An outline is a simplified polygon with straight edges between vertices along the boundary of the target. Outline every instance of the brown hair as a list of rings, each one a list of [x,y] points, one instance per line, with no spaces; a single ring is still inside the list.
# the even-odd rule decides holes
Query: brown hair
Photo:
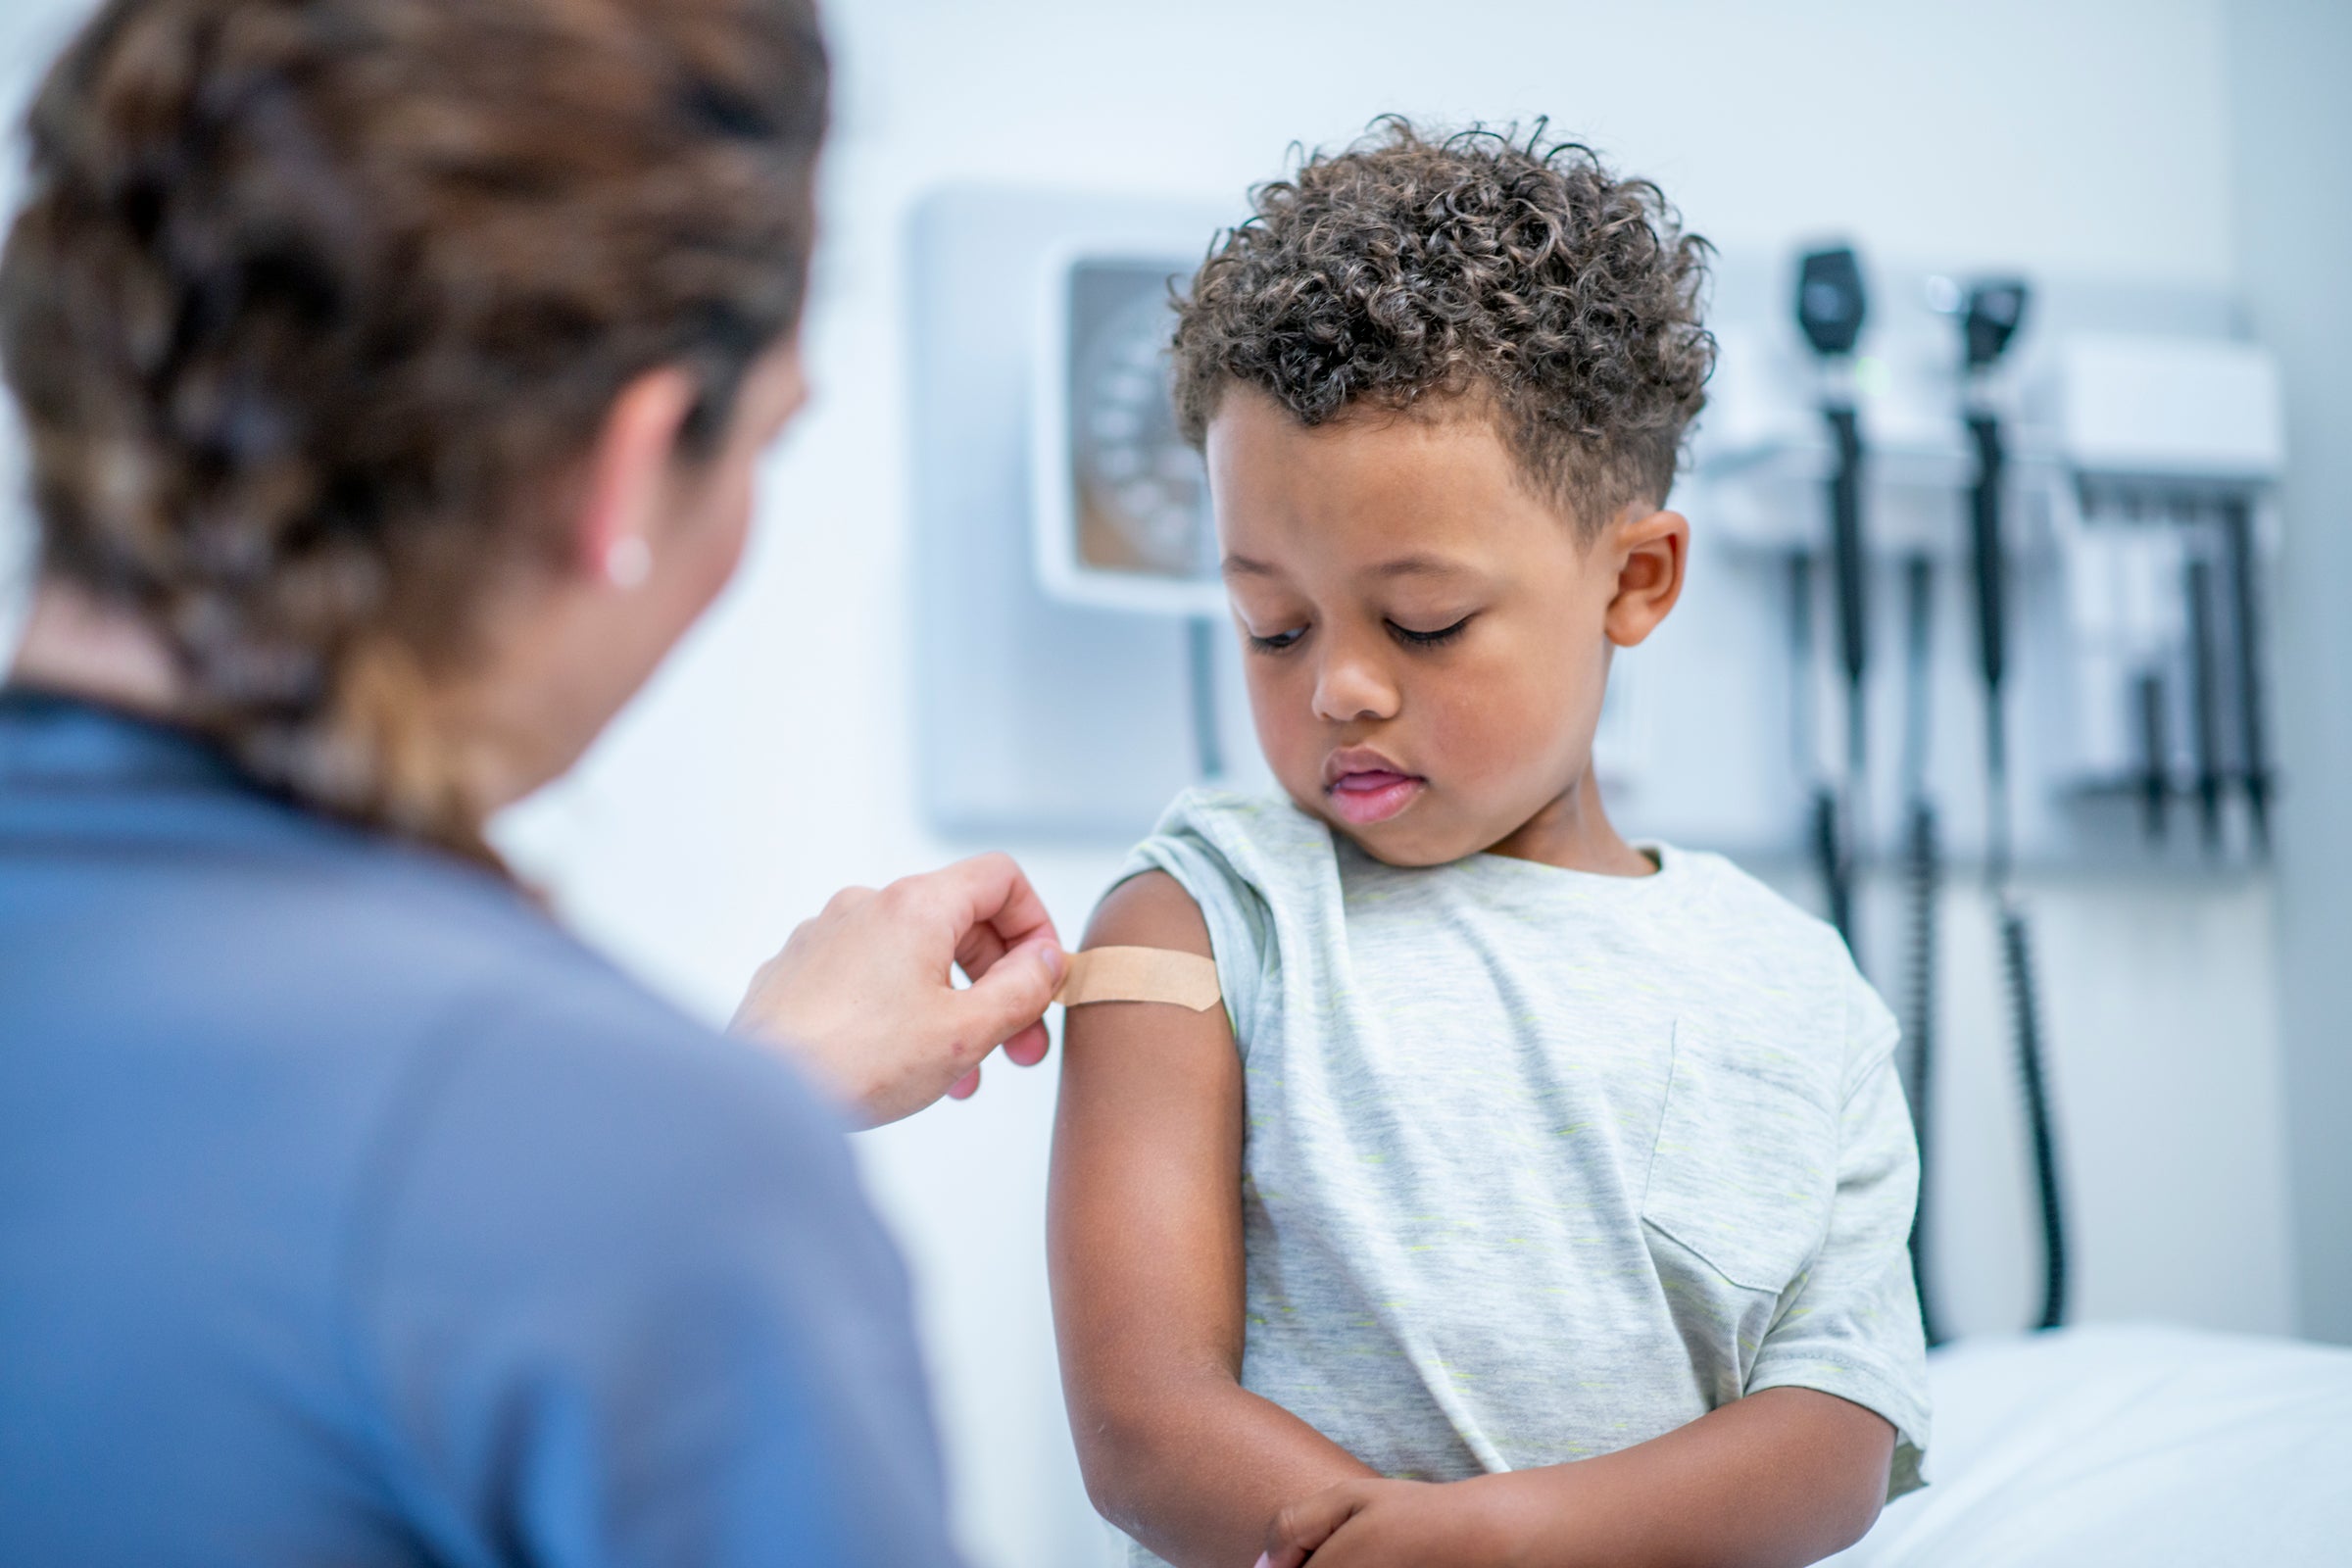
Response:
[[[1219,237],[1178,307],[1174,346],[1178,420],[1198,446],[1227,385],[1239,383],[1266,392],[1305,425],[1318,425],[1360,404],[1400,411],[1463,395],[1491,401],[1522,470],[1590,531],[1631,503],[1662,504],[1674,478],[1685,431],[1702,405],[1715,345],[1700,323],[1707,242],[1682,232],[1677,214],[1651,182],[1614,177],[1586,146],[1544,142],[1542,121],[1530,134],[1476,128],[1430,140],[1403,118],[1388,117],[1345,151],[1307,156],[1292,177],[1252,189],[1253,218]]]
[[[618,391],[645,370],[677,364],[698,379],[689,449],[716,436],[748,364],[798,324],[812,243],[812,169],[825,127],[828,65],[810,0],[113,0],[55,63],[29,116],[30,192],[0,258],[0,355],[29,429],[42,573],[142,616],[176,655],[190,698],[184,719],[216,736],[253,776],[320,808],[485,858],[477,809],[426,722],[429,686],[468,657],[483,604],[515,567],[564,549],[549,508],[528,503],[586,450]]]

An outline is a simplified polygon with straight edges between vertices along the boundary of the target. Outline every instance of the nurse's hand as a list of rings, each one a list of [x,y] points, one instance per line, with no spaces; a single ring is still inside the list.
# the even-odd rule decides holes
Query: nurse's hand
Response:
[[[977,1089],[980,1060],[1001,1044],[1013,1062],[1033,1066],[1049,1048],[1042,1017],[1065,971],[1066,960],[1042,902],[1010,857],[993,853],[874,890],[848,888],[793,933],[783,950],[759,970],[730,1029],[785,1047],[866,1126],[899,1120],[946,1096],[963,1099]],[[959,990],[952,984],[952,967],[960,967],[973,983]]]

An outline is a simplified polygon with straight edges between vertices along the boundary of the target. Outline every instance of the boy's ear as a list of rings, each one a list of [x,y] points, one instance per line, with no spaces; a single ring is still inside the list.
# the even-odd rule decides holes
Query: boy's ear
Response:
[[[1683,514],[1663,509],[1630,516],[1616,525],[1608,557],[1617,561],[1617,587],[1604,615],[1604,630],[1612,645],[1631,648],[1642,642],[1671,612],[1683,589],[1690,528]]]

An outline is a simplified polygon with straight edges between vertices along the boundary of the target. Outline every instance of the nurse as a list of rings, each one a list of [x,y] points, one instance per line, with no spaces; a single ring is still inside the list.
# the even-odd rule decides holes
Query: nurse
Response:
[[[841,1133],[968,1090],[989,1050],[1034,1063],[1062,956],[1036,894],[1001,856],[836,899],[756,977],[731,1038],[711,1035],[565,937],[485,846],[485,817],[567,769],[726,584],[744,548],[757,460],[805,399],[798,347],[829,71],[809,0],[113,0],[67,49],[31,113],[29,194],[0,261],[0,355],[29,434],[39,545],[37,598],[0,712],[0,1555],[31,1564],[950,1563],[940,1474],[900,1264],[862,1197]]]

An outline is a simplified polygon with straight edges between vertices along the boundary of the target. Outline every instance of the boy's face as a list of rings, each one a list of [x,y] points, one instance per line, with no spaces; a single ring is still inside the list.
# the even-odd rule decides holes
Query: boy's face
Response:
[[[1361,411],[1310,429],[1255,388],[1228,387],[1208,427],[1205,446],[1226,579],[1240,627],[1256,728],[1271,768],[1294,800],[1389,864],[1434,865],[1488,849],[1551,860],[1582,835],[1574,818],[1600,819],[1589,786],[1591,751],[1613,647],[1639,643],[1669,611],[1680,589],[1689,527],[1677,514],[1636,508],[1585,543],[1571,519],[1533,492],[1491,420],[1469,403],[1436,416]]]

